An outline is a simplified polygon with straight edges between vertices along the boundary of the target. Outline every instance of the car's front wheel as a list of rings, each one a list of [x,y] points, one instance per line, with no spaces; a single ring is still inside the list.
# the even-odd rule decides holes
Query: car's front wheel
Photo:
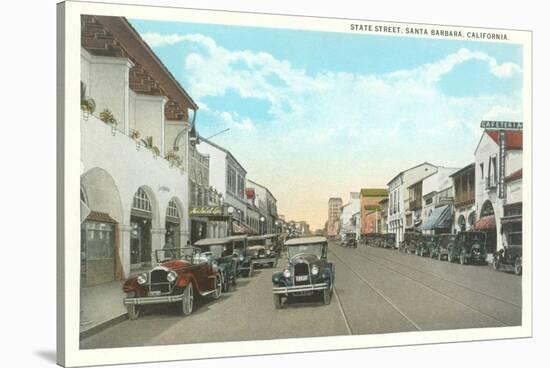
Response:
[[[517,257],[514,264],[514,271],[516,275],[521,275],[522,273],[522,257]]]
[[[188,315],[192,313],[194,302],[193,290],[193,286],[191,282],[184,288],[182,302],[182,311],[183,315]]]
[[[459,260],[460,260],[460,264],[462,265],[466,265],[468,262],[466,256],[463,254],[461,254]]]
[[[282,307],[282,296],[279,294],[273,294],[274,302],[275,309],[281,309]]]
[[[452,261],[453,263],[453,257],[450,252],[447,254],[447,261],[451,263]]]
[[[216,275],[214,282],[214,292],[212,295],[213,299],[218,299],[221,297],[223,288],[223,282],[221,273],[218,272]]]

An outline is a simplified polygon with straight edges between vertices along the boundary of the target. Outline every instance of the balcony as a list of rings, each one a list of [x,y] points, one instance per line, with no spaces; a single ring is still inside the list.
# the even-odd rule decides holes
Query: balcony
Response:
[[[409,210],[413,211],[422,208],[422,199],[420,196],[409,202]]]
[[[457,192],[455,200],[455,204],[457,208],[458,207],[473,204],[475,201],[475,191],[471,190],[472,191],[458,192]]]

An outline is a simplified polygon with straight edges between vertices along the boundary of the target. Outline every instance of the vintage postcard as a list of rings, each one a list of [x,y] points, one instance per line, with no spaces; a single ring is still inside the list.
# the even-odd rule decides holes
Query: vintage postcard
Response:
[[[343,19],[336,19],[77,2],[58,4],[59,225],[58,268],[58,363],[67,366],[107,364],[509,338],[531,337],[531,32],[525,31]]]

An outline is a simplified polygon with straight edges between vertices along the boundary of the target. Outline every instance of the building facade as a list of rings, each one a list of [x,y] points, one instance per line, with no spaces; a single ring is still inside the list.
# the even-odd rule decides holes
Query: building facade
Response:
[[[269,234],[282,231],[282,222],[279,221],[277,209],[277,201],[275,197],[267,187],[251,180],[247,180],[247,188],[253,189],[258,203],[258,207],[260,210],[260,229],[262,234]]]
[[[219,227],[218,231],[225,235],[249,233],[249,229],[246,224],[246,219],[248,203],[246,198],[245,187],[247,172],[230,151],[204,138],[199,137],[199,142],[196,147],[198,152],[209,157],[209,170],[210,186],[212,186],[214,192],[220,193],[223,200],[221,216],[225,216],[227,220],[223,226]]]
[[[341,207],[340,224],[340,236],[350,232],[355,232],[355,224],[353,221],[353,217],[355,213],[360,212],[360,192],[350,192],[349,201]]]
[[[83,15],[81,19],[81,180],[80,192],[82,221],[81,238],[81,280],[83,286],[124,279],[152,263],[154,251],[168,244],[185,244],[189,238],[188,206],[189,190],[188,132],[191,126],[190,113],[194,116],[198,107],[131,26],[124,18]]]
[[[485,130],[482,135],[475,152],[475,200],[476,212],[479,216],[474,228],[486,232],[487,236],[487,249],[489,254],[503,247],[505,243],[503,236],[504,231],[502,221],[503,217],[507,223],[507,216],[517,216],[520,201],[517,188],[521,186],[521,181],[517,179],[522,168],[522,142],[523,136],[521,131],[506,131],[501,138],[499,131]],[[502,142],[502,150],[499,149]]]
[[[426,162],[403,171],[398,174],[388,182],[388,193],[389,197],[388,210],[388,232],[396,234],[396,240],[397,244],[403,240],[406,226],[409,230],[413,229],[415,224],[413,220],[413,216],[418,209],[419,204],[421,208],[421,188],[416,188],[417,193],[420,193],[420,199],[414,197],[418,202],[413,203],[413,210],[410,209],[408,188],[411,184],[416,183],[421,179],[432,174],[437,171],[437,167],[427,162]],[[407,225],[407,217],[410,223]],[[417,223],[418,227],[421,224]]]
[[[380,201],[388,197],[388,191],[384,188],[363,188],[360,192],[360,235],[365,235],[371,233],[381,233],[385,225],[382,220],[383,217],[381,212]]]
[[[343,203],[342,199],[334,197],[329,199],[328,204],[328,212],[327,231],[327,235],[329,238],[333,238],[337,236],[339,232],[340,228],[340,221],[341,211]]]
[[[438,166],[435,173],[422,179],[422,201],[421,218],[422,224],[421,229],[423,234],[439,234],[452,232],[453,200],[454,195],[453,182],[451,175],[459,169]]]
[[[472,163],[457,171],[450,176],[453,181],[454,199],[453,233],[465,231],[473,230],[476,222],[475,195],[476,191],[475,172],[475,163]]]

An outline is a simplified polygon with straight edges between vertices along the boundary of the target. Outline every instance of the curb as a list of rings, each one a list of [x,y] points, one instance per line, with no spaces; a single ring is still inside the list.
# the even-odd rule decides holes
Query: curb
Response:
[[[96,334],[106,329],[124,321],[129,318],[127,312],[122,314],[114,317],[84,331],[80,332],[80,340],[87,338]]]

